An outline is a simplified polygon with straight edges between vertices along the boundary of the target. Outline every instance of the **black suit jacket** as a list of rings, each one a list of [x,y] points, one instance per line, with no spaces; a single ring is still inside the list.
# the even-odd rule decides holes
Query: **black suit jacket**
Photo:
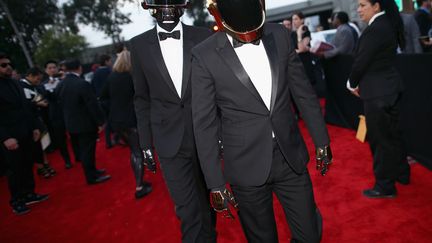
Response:
[[[91,83],[91,85],[92,85],[97,97],[99,97],[103,88],[108,77],[111,72],[111,68],[107,66],[102,66],[104,67],[99,67],[94,73]]]
[[[402,80],[398,72],[394,66],[398,47],[397,36],[395,31],[387,17],[383,15],[375,19],[373,23],[365,29],[359,40],[357,48],[354,55],[355,58],[350,77],[350,83],[351,87],[359,87],[361,99],[371,99],[397,93],[403,90]]]
[[[111,125],[114,129],[131,128],[135,128],[137,123],[136,118],[133,100],[134,94],[134,89],[132,77],[129,72],[114,72],[109,75],[101,93],[100,99],[110,104],[109,108],[108,117],[109,121]]]
[[[151,148],[153,142],[159,156],[166,158],[172,158],[177,154],[183,139],[185,132],[192,134],[191,101],[191,90],[189,82],[191,73],[191,49],[212,34],[209,30],[201,28],[183,25],[183,76],[181,98],[178,94],[171,79],[167,68],[165,65],[158,40],[156,27],[140,35],[133,38],[130,42],[131,46],[132,72],[135,90],[135,107],[140,138],[140,144],[143,149]]]
[[[27,139],[31,138],[33,130],[40,127],[35,115],[25,97],[23,90],[18,83],[18,81],[12,79],[0,78],[0,112],[1,116],[0,123],[0,141],[2,145],[5,140],[10,138],[14,138],[18,140],[18,142],[22,139]]]
[[[329,144],[329,139],[317,97],[306,75],[302,64],[296,53],[288,31],[282,25],[274,24],[266,24],[262,41],[265,47],[271,68],[272,78],[272,91],[270,111],[268,110],[240,62],[233,48],[224,32],[219,32],[193,49],[192,76],[192,108],[195,136],[201,166],[205,176],[208,188],[215,188],[225,184],[225,180],[222,170],[218,150],[218,109],[221,115],[221,131],[224,149],[224,173],[228,182],[235,185],[254,186],[264,184],[269,174],[272,162],[273,141],[272,136],[273,131],[282,152],[288,162],[295,172],[300,173],[304,172],[309,158],[307,149],[301,135],[293,111],[290,97],[291,93],[313,138],[315,145],[320,146]]]
[[[96,132],[99,126],[104,124],[103,114],[91,85],[87,82],[74,74],[67,74],[64,80],[59,85],[56,90],[59,103],[63,111],[65,126],[67,130],[72,133],[81,133]]]
[[[416,20],[420,30],[420,35],[423,36],[428,36],[428,33],[432,26],[432,15],[427,13],[423,10],[422,9],[418,9],[414,14],[415,20]]]

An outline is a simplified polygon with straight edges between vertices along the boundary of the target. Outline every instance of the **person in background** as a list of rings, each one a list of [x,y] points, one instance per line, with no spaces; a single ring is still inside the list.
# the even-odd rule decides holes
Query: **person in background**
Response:
[[[332,24],[337,30],[334,38],[331,43],[334,47],[334,49],[323,52],[322,54],[326,59],[334,57],[338,55],[349,55],[353,53],[358,38],[357,34],[353,28],[349,24],[349,17],[347,13],[343,12],[336,12],[333,16]]]
[[[67,145],[67,138],[66,131],[64,125],[63,113],[55,95],[55,90],[61,81],[60,76],[62,75],[59,71],[57,66],[57,62],[53,60],[50,60],[45,63],[45,73],[48,75],[48,79],[44,83],[44,87],[46,91],[46,96],[49,102],[49,119],[51,123],[52,130],[50,133],[52,141],[60,151],[60,153],[65,164],[65,168],[68,169],[72,168],[72,165]]]
[[[109,115],[108,119],[114,131],[125,141],[126,141],[130,149],[130,161],[135,178],[136,185],[135,196],[136,199],[142,198],[151,192],[152,190],[151,184],[143,180],[144,174],[144,158],[140,146],[133,100],[134,94],[134,89],[132,77],[130,73],[131,69],[130,51],[124,50],[118,54],[116,61],[113,66],[113,72],[109,75],[104,87],[102,90],[100,98],[103,101],[109,101]]]
[[[414,16],[411,14],[405,13],[401,13],[401,15],[404,25],[405,36],[406,44],[405,49],[401,52],[408,54],[423,53],[423,50],[421,45],[420,36],[420,31]]]
[[[16,80],[11,79],[13,68],[10,58],[6,54],[0,53],[0,113],[2,117],[0,120],[0,148],[6,163],[8,187],[11,197],[9,202],[14,214],[21,215],[29,212],[30,210],[27,206],[31,204],[37,203],[48,199],[48,195],[35,194],[35,183],[33,175],[33,160],[31,151],[34,142],[40,140],[40,124],[28,104],[23,90]]]
[[[290,31],[292,31],[293,28],[292,23],[292,17],[290,17],[284,20],[283,21],[283,25]]]
[[[90,84],[80,77],[82,70],[81,64],[79,60],[73,59],[65,62],[67,75],[56,90],[56,95],[63,111],[65,126],[70,135],[73,148],[79,159],[82,163],[85,177],[87,184],[93,184],[105,182],[112,177],[109,175],[105,175],[105,170],[96,168],[96,160],[95,156],[96,150],[96,141],[99,133],[103,130],[104,116],[98,101]]]
[[[363,191],[364,196],[370,198],[394,198],[397,193],[395,183],[410,184],[410,168],[407,162],[399,126],[399,117],[403,88],[403,81],[395,66],[395,61],[398,47],[405,48],[404,26],[396,4],[393,0],[358,0],[359,4],[358,11],[360,19],[369,25],[363,32],[355,53],[355,58],[347,87],[354,95],[360,97],[363,101],[366,120],[368,141],[373,155],[373,170],[375,178],[375,183],[373,187]]]
[[[99,58],[99,66],[94,73],[91,83],[94,89],[96,96],[99,98],[103,87],[108,77],[111,72],[112,64],[112,58],[108,55],[103,54]],[[112,148],[114,143],[111,138],[112,130],[111,125],[108,120],[106,124],[104,132],[105,134],[105,147],[108,149]],[[101,102],[101,106],[105,114],[105,116],[109,116],[108,112],[109,108],[109,101]]]
[[[432,43],[430,40],[429,35],[429,31],[430,31],[432,27],[431,0],[416,0],[418,8],[414,14],[414,16],[416,20],[419,27],[421,39],[422,46],[423,48],[423,52],[428,52],[432,51]]]
[[[24,78],[19,81],[20,86],[23,88],[25,96],[30,107],[32,107],[32,112],[34,112],[34,116],[38,118],[43,125],[43,133],[48,131],[47,125],[42,118],[42,113],[49,105],[48,101],[42,92],[38,88],[41,83],[44,73],[42,70],[36,67],[33,67],[28,70]],[[33,156],[35,161],[37,165],[37,173],[45,178],[49,178],[55,175],[56,172],[49,164],[45,151],[43,150],[41,140],[33,142]]]

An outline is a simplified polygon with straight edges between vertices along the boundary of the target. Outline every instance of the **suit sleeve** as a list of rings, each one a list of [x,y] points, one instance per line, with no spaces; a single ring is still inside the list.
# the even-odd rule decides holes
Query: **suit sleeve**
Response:
[[[151,102],[147,80],[140,65],[140,61],[138,57],[137,51],[133,42],[131,44],[131,49],[132,75],[135,93],[134,96],[134,103],[137,120],[137,124],[139,136],[140,145],[142,149],[147,149],[152,148],[152,136],[150,119],[151,113]]]
[[[215,87],[214,82],[211,76],[204,66],[198,55],[193,50],[192,67],[192,77],[191,81],[192,87],[192,111],[194,131],[199,159],[206,182],[209,189],[218,188],[225,185],[225,180],[223,175],[219,153],[218,139],[219,121],[217,111]]]
[[[105,101],[110,99],[110,90],[109,86],[110,88],[111,77],[109,76],[103,86],[101,92],[99,99],[102,101]]]
[[[355,55],[355,59],[353,64],[351,73],[349,79],[350,85],[353,89],[358,86],[370,63],[376,53],[378,53],[382,45],[380,45],[381,41],[380,35],[374,32],[374,28],[369,31],[364,33],[359,43],[359,47]]]
[[[353,44],[354,42],[354,38],[350,30],[343,29],[337,36],[338,40],[338,42],[334,49],[325,52],[324,55],[325,58],[331,58],[336,56],[342,53],[348,53],[353,50],[352,42]],[[335,38],[336,40],[336,35]]]
[[[292,44],[289,44],[288,64],[287,79],[292,96],[296,104],[297,105],[309,131],[316,147],[321,147],[329,144],[330,142],[327,130],[317,96],[306,75],[303,65],[295,51]],[[287,43],[291,43],[289,37],[287,30],[286,33]]]
[[[101,108],[94,92],[91,85],[88,82],[84,81],[82,86],[83,86],[81,90],[81,96],[88,110],[91,117],[98,126],[99,126],[103,125],[104,121],[104,114]]]

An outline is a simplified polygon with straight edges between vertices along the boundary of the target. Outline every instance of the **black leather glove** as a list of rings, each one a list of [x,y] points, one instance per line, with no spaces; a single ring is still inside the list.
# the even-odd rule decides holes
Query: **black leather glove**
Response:
[[[329,145],[325,145],[327,146],[316,148],[316,169],[324,176],[329,170],[330,166],[332,162],[332,154],[331,149]]]
[[[153,154],[151,149],[145,149],[144,151],[143,149],[144,158],[144,162],[143,160],[144,166],[146,166],[148,170],[154,173],[156,173],[156,164],[154,160]]]
[[[216,212],[221,213],[222,213],[223,217],[231,219],[234,219],[234,217],[229,207],[230,204],[233,208],[237,210],[238,208],[238,204],[235,199],[233,195],[229,190],[224,187],[220,188],[212,189],[210,193],[210,201],[211,205]]]

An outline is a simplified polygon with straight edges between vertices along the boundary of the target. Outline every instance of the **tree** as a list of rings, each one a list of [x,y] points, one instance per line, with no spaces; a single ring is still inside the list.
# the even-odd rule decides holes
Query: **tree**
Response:
[[[47,31],[41,39],[40,43],[35,53],[35,59],[38,64],[41,65],[47,61],[52,59],[57,60],[63,60],[69,58],[77,58],[86,50],[87,44],[84,37],[70,32],[63,32],[65,33],[57,32],[53,29]]]
[[[23,49],[27,49],[30,55],[33,54],[37,46],[39,40],[48,28],[54,24],[58,11],[57,5],[56,4],[57,0],[1,0],[0,15],[0,40],[1,38],[0,48],[13,57],[13,61],[17,64],[19,69],[22,70],[31,65],[26,59]],[[11,18],[15,24],[15,31],[10,20]],[[8,15],[4,7],[5,5],[9,11]],[[23,40],[20,42],[20,37]]]
[[[209,14],[206,8],[205,0],[193,0],[190,2],[190,6],[186,13],[192,18],[194,19],[194,23],[192,23],[196,26],[209,27],[215,22],[213,21],[209,18]]]
[[[121,13],[119,9],[127,2],[133,2],[133,0],[102,0],[98,1],[90,0],[69,0],[68,2],[64,3],[62,7],[67,25],[75,34],[79,31],[77,23],[81,23],[86,25],[90,25],[96,29],[103,32],[113,40],[113,43],[117,43],[121,41],[120,37],[121,31],[121,25],[130,23],[129,14]]]

